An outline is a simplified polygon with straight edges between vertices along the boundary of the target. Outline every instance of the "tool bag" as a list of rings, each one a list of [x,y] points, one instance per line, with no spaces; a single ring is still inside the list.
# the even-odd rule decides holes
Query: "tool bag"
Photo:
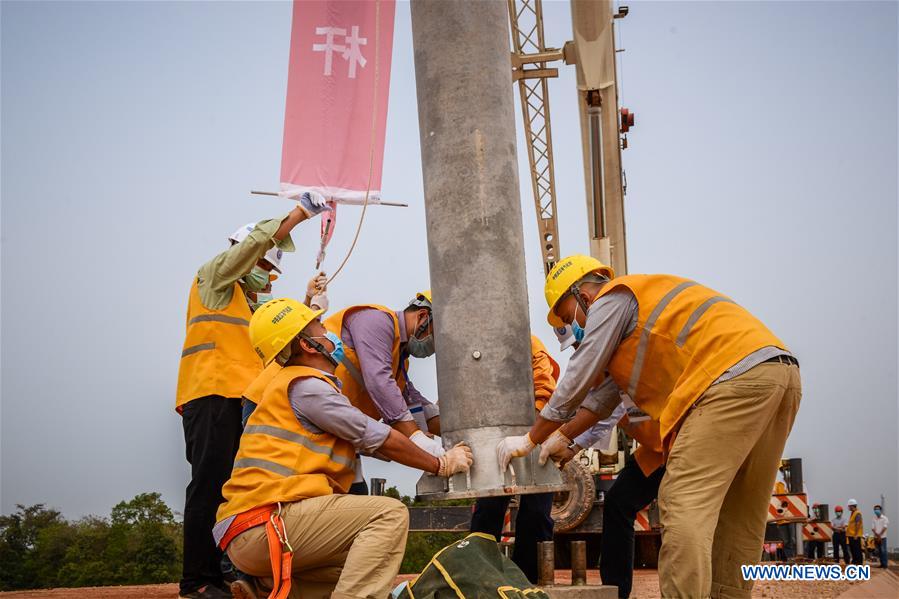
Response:
[[[481,533],[472,533],[466,537],[440,550],[431,560],[416,579],[406,586],[399,595],[399,599],[473,599],[477,598],[510,599],[549,599],[543,590],[532,587],[524,574],[511,560],[501,554],[493,536]]]

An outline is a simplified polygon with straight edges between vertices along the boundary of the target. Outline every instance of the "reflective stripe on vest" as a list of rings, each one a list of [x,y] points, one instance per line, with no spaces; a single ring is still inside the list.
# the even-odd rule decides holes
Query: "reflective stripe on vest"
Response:
[[[659,423],[663,447],[669,446],[675,431],[691,406],[721,374],[747,356],[764,347],[772,346],[787,350],[786,346],[761,322],[729,298],[693,281],[667,275],[625,275],[614,279],[600,290],[597,299],[615,289],[627,288],[637,300],[638,316],[636,329],[619,343],[606,369],[621,389],[625,389],[636,405]]]
[[[249,326],[249,321],[243,318],[229,316],[218,314],[204,314],[192,318],[188,321],[188,325],[194,324],[200,322],[219,322],[242,326]]]
[[[184,404],[194,399],[211,396],[238,398],[262,370],[262,363],[251,346],[248,330],[249,319],[252,315],[244,293],[239,284],[233,284],[231,301],[221,310],[212,310],[204,306],[199,294],[198,280],[195,279],[190,291],[186,321],[186,331],[179,369],[176,402],[176,409],[180,412]]]
[[[309,438],[286,429],[267,425],[248,425],[243,432],[244,435],[261,434],[269,435],[287,441],[299,444],[312,451],[325,455],[331,460],[350,468],[355,468],[355,459],[348,460],[338,455],[334,455],[334,448],[316,443]]]
[[[206,351],[214,349],[216,348],[215,342],[209,342],[192,346],[184,349],[181,355],[182,358],[201,351]]]
[[[330,434],[313,432],[305,428],[294,412],[289,399],[288,388],[298,379],[317,378],[339,391],[335,383],[319,370],[305,367],[289,366],[280,370],[266,387],[261,400],[251,416],[241,438],[231,477],[221,489],[225,500],[218,510],[217,521],[264,505],[297,501],[307,498],[347,492],[355,477],[355,448],[350,442]]]
[[[641,376],[646,353],[653,329],[659,317],[663,311],[677,295],[686,289],[698,284],[692,281],[685,281],[667,293],[655,307],[647,320],[640,337],[640,339],[628,387],[628,393],[632,398],[635,396],[637,387]]]

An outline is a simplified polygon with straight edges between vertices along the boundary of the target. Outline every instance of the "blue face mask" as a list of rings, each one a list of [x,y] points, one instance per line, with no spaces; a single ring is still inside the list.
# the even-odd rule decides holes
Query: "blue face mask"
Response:
[[[571,324],[572,330],[573,335],[577,343],[581,343],[585,335],[585,331],[583,327],[577,322],[576,318],[579,305],[580,304],[576,304],[574,318]]]
[[[877,517],[880,517],[882,512],[878,509],[876,509],[875,508],[874,513]]]
[[[342,341],[334,332],[327,331],[325,337],[333,343],[335,349],[330,354],[331,358],[339,364],[344,360],[345,356],[344,347]]]

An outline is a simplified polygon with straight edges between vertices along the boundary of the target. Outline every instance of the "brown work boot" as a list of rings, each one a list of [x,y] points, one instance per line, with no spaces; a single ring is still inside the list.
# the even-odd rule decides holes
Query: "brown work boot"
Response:
[[[237,580],[231,583],[230,588],[233,599],[258,599],[254,582],[251,577],[246,577]]]

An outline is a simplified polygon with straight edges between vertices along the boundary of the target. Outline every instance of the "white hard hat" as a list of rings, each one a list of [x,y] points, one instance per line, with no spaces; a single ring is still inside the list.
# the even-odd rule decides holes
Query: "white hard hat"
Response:
[[[271,264],[274,270],[281,274],[280,264],[283,253],[276,245],[266,252],[264,259]],[[235,231],[229,236],[229,240],[235,243],[239,243],[244,240],[255,227],[257,223],[248,223]]]
[[[858,504],[856,500],[854,499],[849,499],[847,503],[847,505],[852,506],[857,506]]]
[[[561,327],[554,327],[553,329],[560,344],[560,350],[565,351],[574,344],[576,340],[574,336],[572,326],[567,324]]]

